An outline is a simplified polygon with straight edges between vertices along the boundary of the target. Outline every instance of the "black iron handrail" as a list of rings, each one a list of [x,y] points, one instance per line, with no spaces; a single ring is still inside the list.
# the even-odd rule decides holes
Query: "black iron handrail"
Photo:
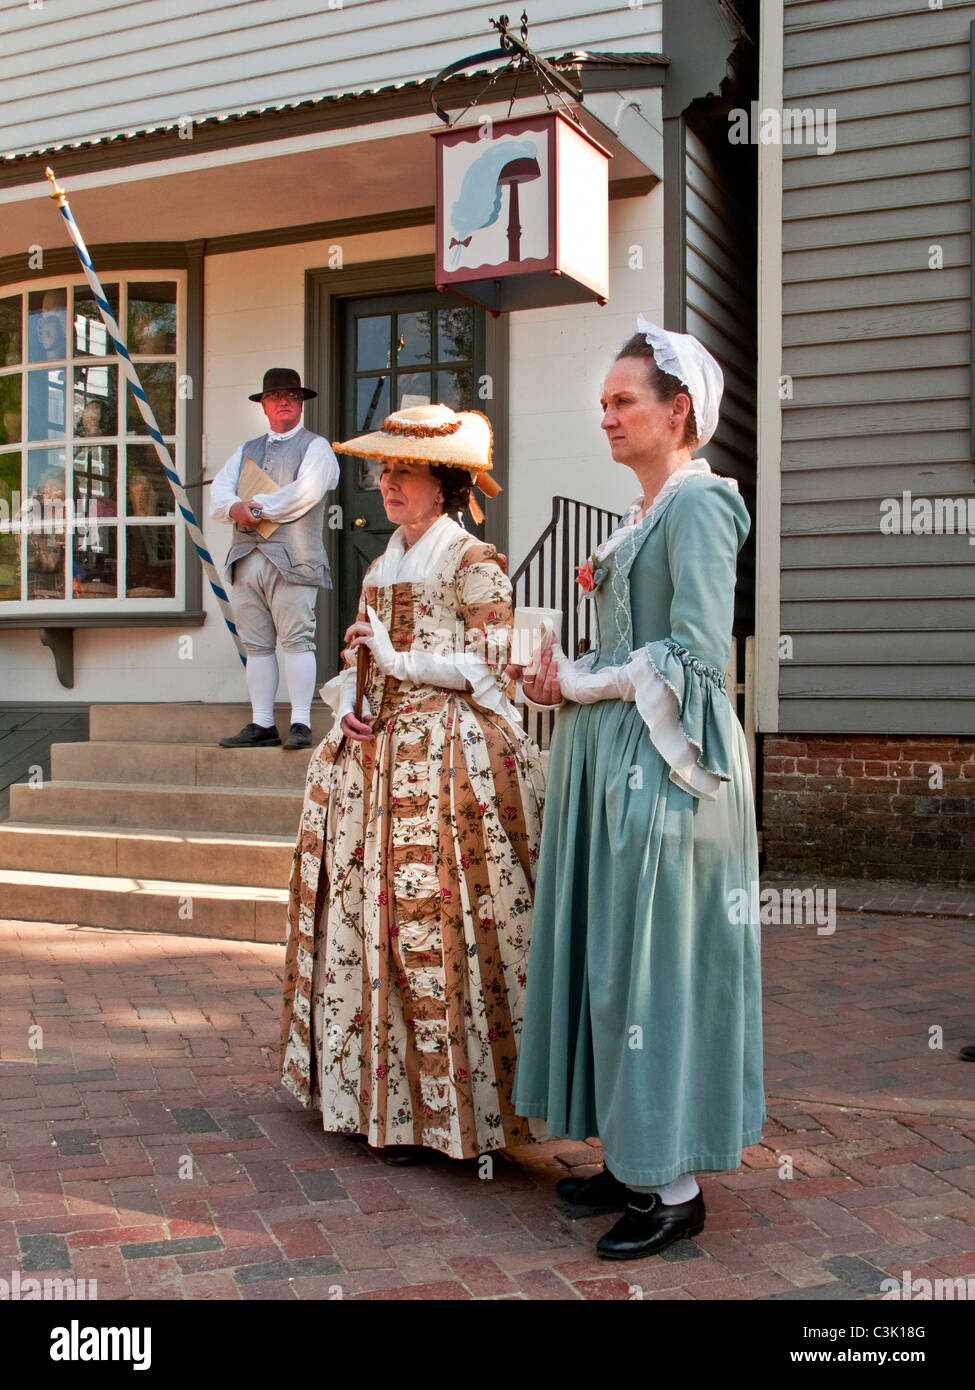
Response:
[[[514,607],[542,607],[558,609],[562,614],[560,639],[563,650],[573,658],[590,647],[595,637],[592,600],[585,600],[576,580],[576,571],[615,527],[621,514],[567,497],[555,496],[552,500],[552,514],[550,522],[512,576]],[[554,716],[541,714],[526,706],[526,728],[541,747],[548,747]]]

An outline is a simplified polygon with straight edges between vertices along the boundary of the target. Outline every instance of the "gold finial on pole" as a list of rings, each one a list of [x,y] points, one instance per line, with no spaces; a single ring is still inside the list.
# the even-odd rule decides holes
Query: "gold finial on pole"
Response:
[[[58,201],[59,206],[63,207],[67,201],[67,196],[65,190],[58,185],[54,173],[50,167],[46,167],[45,172],[52,186],[52,191],[50,196]]]

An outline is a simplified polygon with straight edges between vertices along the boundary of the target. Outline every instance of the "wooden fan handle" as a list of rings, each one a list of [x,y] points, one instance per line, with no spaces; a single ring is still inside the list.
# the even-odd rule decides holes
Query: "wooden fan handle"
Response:
[[[362,709],[367,681],[370,652],[366,646],[360,645],[357,649],[357,667],[356,692],[354,713],[356,720],[362,721]]]

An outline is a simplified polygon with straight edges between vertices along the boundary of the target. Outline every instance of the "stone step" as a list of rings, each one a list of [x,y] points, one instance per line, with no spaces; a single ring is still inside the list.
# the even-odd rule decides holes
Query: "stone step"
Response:
[[[253,789],[222,786],[186,786],[161,784],[145,787],[133,785],[66,780],[39,785],[17,784],[10,787],[10,820],[35,825],[172,830],[177,832],[195,830],[293,837],[297,831],[303,799],[302,791],[273,788]]]
[[[54,781],[150,785],[167,785],[239,787],[253,790],[269,788],[303,790],[308,764],[314,750],[286,750],[281,748],[227,749],[208,744],[98,740],[85,743],[56,743],[51,746],[51,774]]]
[[[138,832],[105,827],[43,826],[6,822],[0,823],[0,873],[7,869],[69,875],[81,870],[89,874],[182,882],[206,882],[280,889],[288,886],[295,836],[237,834],[232,837],[191,831],[163,830]]]
[[[187,882],[181,883],[137,878],[6,870],[4,874],[4,914],[15,920],[63,923],[283,944],[286,938],[287,890],[262,887]]]
[[[89,721],[89,739],[134,742],[218,743],[219,739],[236,733],[251,720],[250,706],[245,703],[193,703],[119,704],[96,704],[91,707]],[[316,695],[311,712],[312,737],[315,745],[325,737],[332,724],[333,712]],[[278,703],[275,707],[276,725],[283,741],[290,726],[290,706]]]

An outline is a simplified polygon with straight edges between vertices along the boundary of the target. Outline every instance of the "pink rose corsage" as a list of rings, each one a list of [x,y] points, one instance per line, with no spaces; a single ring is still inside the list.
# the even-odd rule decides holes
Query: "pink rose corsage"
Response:
[[[597,588],[604,579],[606,571],[604,567],[600,567],[595,564],[595,554],[591,554],[584,565],[576,567],[576,581],[584,594],[590,594]]]

